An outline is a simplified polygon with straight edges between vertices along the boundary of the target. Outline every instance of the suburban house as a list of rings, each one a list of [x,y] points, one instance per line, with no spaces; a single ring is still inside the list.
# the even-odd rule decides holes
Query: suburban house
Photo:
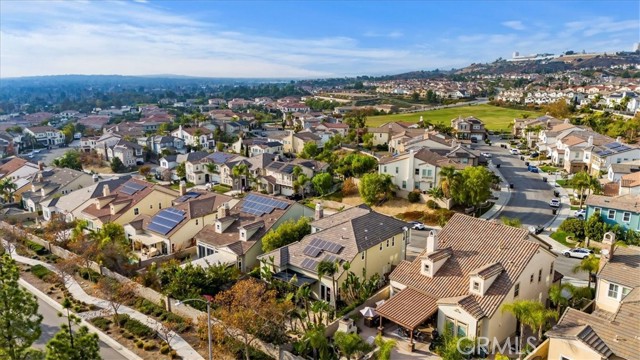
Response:
[[[615,162],[610,164],[607,170],[607,180],[611,182],[619,182],[621,178],[625,175],[632,174],[630,173],[640,172],[640,160],[636,160],[634,161],[628,161],[619,163]]]
[[[173,202],[173,206],[160,210],[154,215],[140,214],[124,227],[125,232],[134,245],[135,253],[141,258],[147,258],[159,255],[166,255],[195,246],[194,236],[207,225],[216,221],[220,212],[224,213],[222,206],[233,207],[239,200],[224,195],[208,192],[185,192],[182,186],[182,195]]]
[[[640,195],[640,172],[633,173],[627,174],[621,177],[619,185],[619,195],[631,194]]]
[[[230,162],[241,156],[229,153],[221,152],[214,152],[214,153],[207,155],[207,162],[210,163],[213,168],[213,172],[210,172],[210,180],[213,182],[223,183],[221,173],[221,167],[228,162]]]
[[[585,219],[595,216],[600,216],[606,224],[614,225],[618,225],[622,228],[636,231],[640,231],[640,194],[628,194],[613,197],[609,197],[598,195],[591,195],[587,197],[586,204],[586,214]]]
[[[186,146],[195,147],[199,146],[205,150],[215,150],[215,141],[213,138],[213,132],[205,127],[184,127],[180,124],[179,128],[171,133],[172,136],[183,140]]]
[[[248,147],[248,153],[250,157],[256,156],[262,154],[283,154],[283,144],[277,141],[270,141],[272,142],[266,141],[268,142],[256,142]]]
[[[186,151],[185,146],[185,141],[177,137],[171,136],[155,135],[147,138],[146,145],[149,150],[150,151],[156,154],[162,154],[165,150],[171,153],[183,153]]]
[[[327,131],[331,131],[339,134],[342,136],[346,136],[349,130],[349,125],[342,123],[335,123],[325,122],[320,124],[315,127],[318,130]]]
[[[105,185],[113,189],[118,187],[131,179],[131,176],[123,176],[117,177],[111,179],[93,183],[93,184],[71,192],[61,196],[50,199],[41,203],[43,214],[44,221],[50,221],[56,213],[64,216],[65,221],[70,222],[76,219],[79,213],[86,206],[89,201],[103,195]],[[93,180],[97,181],[97,175]]]
[[[98,154],[102,156],[105,160],[110,161],[113,159],[109,157],[109,149],[110,149],[121,141],[123,137],[121,135],[113,133],[104,133],[99,139],[95,140],[95,149]]]
[[[451,149],[457,146],[457,141],[450,136],[433,131],[427,131],[420,133],[416,136],[403,139],[394,144],[392,152],[397,153],[401,153],[405,152],[410,148],[420,148],[425,147],[431,149]]]
[[[315,142],[320,149],[322,146],[321,137],[310,131],[305,130],[296,133],[293,131],[289,131],[288,135],[283,138],[283,151],[286,153],[290,153],[297,154],[302,153],[305,143],[311,142]]]
[[[320,161],[297,158],[290,161],[282,161],[279,158],[265,165],[258,180],[259,189],[271,194],[293,195],[295,193],[294,188],[294,169],[300,166],[301,174],[305,175],[308,179],[312,179],[316,174],[327,170],[328,164]],[[309,191],[309,187],[305,187],[305,193]]]
[[[203,151],[197,151],[188,153],[180,157],[179,163],[184,162],[185,168],[186,180],[192,184],[199,185],[211,182],[211,176],[206,165],[209,162],[207,158],[209,154]]]
[[[516,319],[511,314],[500,311],[501,305],[521,299],[527,299],[544,303],[554,278],[553,264],[555,257],[549,246],[536,240],[525,229],[515,228],[456,213],[440,232],[430,231],[426,240],[426,249],[412,261],[403,261],[390,273],[391,298],[375,310],[381,317],[412,331],[425,322],[433,325],[442,334],[448,333],[473,339],[480,337],[491,339],[491,343],[501,343],[516,332]]]
[[[484,123],[480,120],[472,116],[465,118],[459,117],[451,120],[451,126],[454,130],[456,137],[461,140],[470,140],[475,139],[475,141],[484,141],[487,135],[487,132],[485,128]]]
[[[269,252],[259,257],[263,264],[271,267],[274,278],[286,282],[296,279],[296,286],[309,285],[315,298],[326,301],[335,306],[334,296],[337,291],[330,276],[325,276],[318,281],[318,264],[322,261],[338,262],[340,264],[349,263],[351,271],[362,280],[375,274],[382,276],[386,275],[405,258],[405,248],[409,234],[406,222],[375,212],[364,204],[323,218],[323,210],[321,205],[317,203],[313,222],[311,222],[312,232],[299,241]],[[347,272],[339,265],[335,278],[338,289],[347,277]]]
[[[591,175],[600,176],[600,173],[608,172],[610,165],[615,164],[627,163],[636,161],[640,161],[640,147],[636,145],[625,144],[620,141],[620,138],[589,149],[586,149],[585,152],[590,151],[591,160],[590,165]]]
[[[388,144],[393,136],[400,133],[413,126],[415,126],[415,124],[404,122],[391,122],[380,125],[379,127],[369,127],[366,132],[373,135],[373,146]]]
[[[104,186],[102,196],[92,199],[80,212],[78,218],[87,220],[89,224],[89,229],[94,230],[100,229],[107,223],[112,222],[124,225],[130,222],[137,216],[141,214],[153,215],[162,209],[172,206],[172,201],[179,196],[178,192],[172,190],[159,185],[154,184],[141,180],[131,179],[113,190],[108,186]]]
[[[112,160],[115,158],[119,158],[123,165],[127,167],[132,167],[144,163],[144,159],[143,148],[138,144],[123,140],[121,140],[112,147],[108,148],[107,151],[108,158]]]
[[[570,133],[574,131],[582,131],[583,129],[576,126],[570,123],[568,119],[566,119],[560,124],[556,125],[552,125],[551,129],[545,129],[541,130],[538,134],[537,149],[540,151],[546,151],[550,154],[555,147],[558,138],[565,136]]]
[[[92,176],[81,171],[65,168],[53,168],[45,169],[42,163],[38,171],[32,175],[28,190],[21,194],[23,207],[28,211],[33,212],[41,210],[41,204],[55,197],[61,196],[70,193],[75,190],[91,185],[94,182]]]
[[[535,147],[539,140],[539,134],[542,130],[551,129],[556,125],[562,124],[564,122],[548,115],[544,115],[537,118],[531,119],[514,119],[514,124],[512,128],[512,135],[517,137],[526,139],[528,147]]]
[[[54,128],[50,126],[35,126],[33,127],[28,127],[24,128],[23,133],[24,135],[28,135],[32,137],[39,143],[44,146],[61,145],[65,143],[65,136],[63,132]]]
[[[458,169],[462,169],[466,166],[426,148],[422,148],[417,150],[411,149],[406,153],[388,157],[383,157],[379,162],[379,174],[387,174],[391,176],[394,185],[404,192],[399,193],[405,197],[411,191],[418,190],[421,192],[425,192],[438,185],[440,180],[439,173],[442,167],[447,166],[452,166]]]
[[[592,314],[568,307],[555,326],[545,334],[549,338],[526,359],[533,359],[537,356],[551,360],[594,360],[611,359],[630,360],[639,358],[640,340],[640,324],[637,317],[640,311],[640,250],[615,246],[615,234],[608,232],[602,242],[605,247],[600,262],[600,269],[597,275],[597,282],[595,302],[595,309]]]
[[[312,210],[296,202],[254,193],[246,195],[235,207],[223,206],[221,212],[213,223],[205,226],[195,237],[198,248],[198,259],[196,263],[206,267],[208,263],[223,263],[234,264],[243,272],[249,271],[258,265],[257,256],[263,253],[262,246],[262,238],[270,229],[276,229],[287,220],[297,220],[304,216],[311,216]]]
[[[24,159],[17,157],[15,157],[0,165],[0,179],[4,179],[7,178],[13,181],[20,179],[28,178],[32,175],[38,172],[39,168],[37,164],[31,163]]]

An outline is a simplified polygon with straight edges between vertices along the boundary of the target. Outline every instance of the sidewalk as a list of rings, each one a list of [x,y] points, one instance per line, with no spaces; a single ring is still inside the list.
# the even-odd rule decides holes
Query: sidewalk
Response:
[[[501,188],[498,194],[498,198],[495,202],[494,206],[485,213],[479,217],[482,219],[490,220],[499,215],[503,208],[509,201],[511,197],[511,191],[507,182],[499,170],[493,163],[494,162],[490,161],[488,167],[488,168],[499,176],[501,180]]]
[[[542,172],[540,174],[541,177],[547,177],[548,180],[553,189],[559,192],[560,196],[561,206],[559,210],[552,220],[545,224],[544,225],[545,229],[548,229],[550,233],[555,232],[564,220],[571,216],[571,207],[568,190],[560,186],[556,187],[555,180],[552,180],[550,174]],[[569,249],[570,248],[554,240],[548,235],[541,233],[538,236],[551,245],[553,250],[562,251]]]
[[[108,301],[91,296],[86,293],[75,279],[70,278],[65,285],[74,298],[85,303],[93,305],[102,309],[109,310],[110,306]],[[183,360],[203,360],[203,357],[196,352],[182,337],[172,332],[170,333],[171,341],[170,345],[178,354]],[[154,319],[140,313],[135,310],[123,305],[119,310],[119,314],[126,314],[155,330],[159,334],[163,333],[162,329],[163,325]],[[21,263],[29,265],[41,265],[57,273],[58,271],[56,267],[50,264],[18,255],[14,250],[13,246],[4,240],[2,240],[2,244],[11,255],[14,260]]]

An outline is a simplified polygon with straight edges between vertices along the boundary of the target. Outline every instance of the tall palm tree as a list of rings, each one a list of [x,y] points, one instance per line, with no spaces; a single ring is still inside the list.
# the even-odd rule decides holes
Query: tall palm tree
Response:
[[[593,255],[589,255],[589,256],[582,259],[580,263],[573,268],[573,273],[584,272],[588,272],[588,288],[591,288],[591,283],[592,275],[598,271],[599,267],[599,259]]]
[[[325,336],[325,329],[324,325],[318,325],[310,328],[306,331],[303,337],[303,341],[311,347],[313,352],[313,358],[316,360],[327,360],[330,358],[329,345],[327,338]]]
[[[536,325],[531,314],[542,304],[529,300],[518,300],[511,303],[506,303],[502,305],[501,310],[503,312],[509,312],[517,319],[520,325],[519,330],[520,336],[519,343],[519,359],[522,359],[524,352],[523,350],[524,346],[524,334],[525,326],[528,326],[532,328]]]
[[[392,339],[390,340],[385,340],[379,333],[375,339],[375,344],[379,348],[377,360],[391,360],[391,352],[393,348],[397,346],[397,341]]]
[[[555,284],[550,287],[548,295],[552,303],[556,306],[556,310],[558,314],[561,313],[562,307],[567,306],[568,304],[568,300],[564,295],[563,297],[563,292],[565,289],[571,292],[573,288],[573,285],[569,283],[565,283],[563,284]]]
[[[451,198],[451,188],[457,174],[456,169],[452,166],[445,166],[440,169],[439,175],[440,177],[440,186],[446,198]]]
[[[557,320],[560,314],[554,310],[550,309],[546,309],[541,303],[536,303],[540,306],[534,310],[530,315],[532,325],[532,330],[537,328],[537,334],[538,344],[541,342],[543,329],[545,328],[549,321],[553,319]]]
[[[7,178],[6,178],[0,181],[0,194],[2,197],[5,203],[8,203],[13,201],[13,195],[16,190],[17,190],[17,186],[11,179]]]
[[[302,302],[304,306],[308,322],[311,323],[309,304],[309,301],[311,297],[311,288],[307,285],[305,284],[298,289],[296,293],[296,298],[297,302]]]
[[[245,164],[241,164],[234,166],[232,170],[232,177],[238,180],[245,176],[245,178],[248,176],[249,170],[248,166]],[[240,188],[241,194],[244,191],[243,186],[240,186]]]
[[[324,260],[319,263],[317,268],[318,276],[320,282],[325,275],[331,277],[332,281],[332,298],[333,296],[335,306],[337,307],[337,300],[336,296],[337,292],[336,286],[337,287],[335,276],[338,273],[339,269],[338,263]]]
[[[598,178],[593,176],[589,176],[589,183],[588,188],[590,192],[590,194],[601,194],[602,190],[602,186]]]
[[[580,204],[579,208],[582,209],[583,199],[585,190],[589,188],[591,183],[591,178],[586,171],[582,171],[572,176],[574,177],[570,180],[570,184],[574,190],[577,190],[580,198]]]

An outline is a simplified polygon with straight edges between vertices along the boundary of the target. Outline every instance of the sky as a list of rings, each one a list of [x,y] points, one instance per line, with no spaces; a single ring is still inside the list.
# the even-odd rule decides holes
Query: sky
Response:
[[[437,1],[259,1],[255,1],[75,0],[0,0],[0,78],[41,75],[84,74],[154,75],[163,74],[211,77],[283,78],[309,78],[391,74],[417,70],[450,69],[512,56],[515,50],[521,54],[550,53],[557,54],[568,50],[594,52],[629,51],[640,38],[640,1],[634,1]]]

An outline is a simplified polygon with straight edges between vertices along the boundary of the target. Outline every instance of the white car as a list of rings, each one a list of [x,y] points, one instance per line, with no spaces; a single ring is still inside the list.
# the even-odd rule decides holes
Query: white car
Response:
[[[482,155],[482,156],[486,158],[490,158],[493,156],[489,153],[484,152],[480,154]]]
[[[512,148],[511,150],[510,148],[510,153],[514,155],[518,155],[519,154],[519,150],[514,148]]]
[[[412,229],[417,230],[426,230],[428,229],[424,224],[420,223],[416,224],[415,223],[412,227]]]
[[[585,218],[586,214],[586,210],[584,209],[579,209],[581,210],[577,210],[574,212],[574,216],[580,219],[581,219]]]
[[[559,208],[561,203],[559,199],[551,199],[549,203],[549,206],[553,208]]]
[[[572,248],[574,249],[564,250],[563,255],[567,257],[571,257],[583,259],[587,257],[593,253],[593,251],[589,249],[583,248]]]

